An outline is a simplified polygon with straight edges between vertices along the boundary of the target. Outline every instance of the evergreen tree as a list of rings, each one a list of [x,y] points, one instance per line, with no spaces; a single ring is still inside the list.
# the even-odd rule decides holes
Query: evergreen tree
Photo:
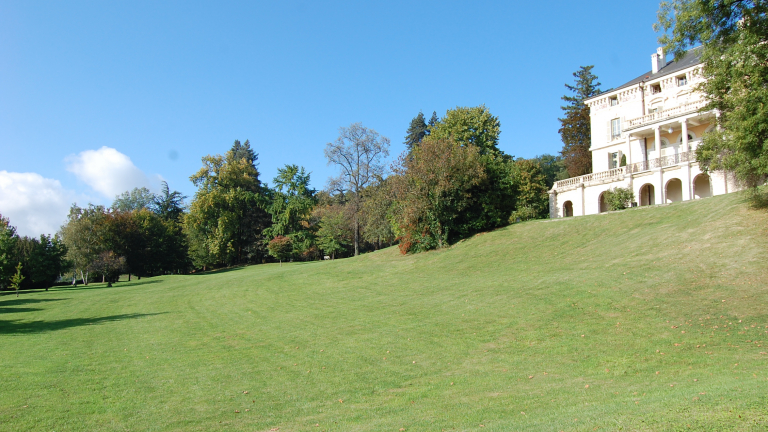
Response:
[[[433,127],[439,122],[439,119],[436,114],[436,111],[433,111],[433,113],[428,123],[428,129],[431,129]],[[429,134],[429,130],[428,131]]]
[[[584,104],[584,100],[601,93],[600,87],[601,83],[597,82],[597,77],[591,71],[594,66],[581,66],[579,70],[572,75],[576,78],[575,85],[564,84],[573,95],[564,95],[561,99],[567,103],[560,108],[565,112],[564,118],[557,119],[561,122],[560,134],[563,144],[561,152],[564,164],[570,176],[575,177],[592,172],[592,156],[589,150],[591,142],[591,128],[589,107]]]
[[[410,152],[428,133],[428,127],[425,121],[425,118],[422,112],[420,111],[417,116],[413,118],[408,128],[404,143]]]
[[[188,198],[177,191],[170,192],[167,182],[163,181],[162,184],[161,193],[155,196],[153,206],[154,211],[165,220],[169,220],[178,221],[184,210],[184,199]]]
[[[234,160],[245,159],[247,163],[254,166],[254,168],[258,167],[258,154],[253,151],[250,146],[249,140],[247,140],[241,144],[239,140],[235,140],[233,146],[230,151],[232,152],[232,159]]]

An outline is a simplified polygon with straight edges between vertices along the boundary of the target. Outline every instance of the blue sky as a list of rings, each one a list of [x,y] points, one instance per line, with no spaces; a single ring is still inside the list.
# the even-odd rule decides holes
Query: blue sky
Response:
[[[418,112],[443,114],[453,107],[485,104],[501,121],[500,149],[519,158],[558,152],[562,145],[557,132],[564,86],[581,65],[593,65],[604,89],[617,86],[649,70],[658,35],[653,30],[658,1],[442,2],[193,2],[77,2],[0,1],[0,212],[23,234],[53,233],[63,222],[71,202],[109,204],[117,191],[144,185],[156,188],[161,178],[191,198],[195,190],[188,177],[200,168],[201,156],[226,152],[235,139],[249,139],[258,154],[262,181],[271,182],[278,168],[293,163],[311,170],[313,187],[321,189],[336,169],[326,165],[322,148],[337,137],[338,128],[358,121],[392,140],[390,160],[405,149],[402,143],[408,123]]]

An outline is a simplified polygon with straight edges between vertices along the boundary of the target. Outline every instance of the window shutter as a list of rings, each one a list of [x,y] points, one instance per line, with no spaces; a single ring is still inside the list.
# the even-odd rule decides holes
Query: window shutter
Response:
[[[609,120],[608,119],[606,131],[607,129],[606,138],[606,142],[610,142],[612,141],[611,136],[611,120]]]
[[[624,133],[623,128],[625,121],[625,116],[621,116],[619,120],[619,130],[622,138],[626,138],[626,134]]]

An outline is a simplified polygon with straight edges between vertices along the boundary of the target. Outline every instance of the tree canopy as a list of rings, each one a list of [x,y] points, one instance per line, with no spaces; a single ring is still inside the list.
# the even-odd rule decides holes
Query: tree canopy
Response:
[[[596,76],[591,72],[594,66],[581,66],[579,70],[573,73],[575,80],[575,85],[565,84],[565,86],[571,93],[560,98],[567,103],[560,108],[565,112],[565,116],[558,119],[561,124],[559,131],[563,145],[561,152],[566,169],[570,177],[580,176],[592,172],[592,156],[589,150],[591,143],[591,123],[589,107],[584,104],[584,100],[601,93],[600,86]]]
[[[389,154],[389,139],[378,134],[375,130],[364,127],[361,123],[354,123],[348,127],[340,127],[339,136],[335,142],[326,144],[325,153],[329,165],[333,164],[339,167],[341,174],[336,179],[332,179],[336,189],[349,193],[353,217],[354,241],[354,253],[356,257],[359,253],[360,239],[360,214],[364,200],[362,193],[365,188],[378,182],[384,177],[384,160]]]
[[[664,33],[658,40],[679,59],[692,46],[702,44],[703,75],[706,80],[698,86],[698,90],[703,92],[709,103],[703,110],[717,110],[720,114],[716,121],[720,129],[704,135],[703,143],[696,149],[697,159],[704,170],[727,170],[735,172],[738,178],[750,186],[761,184],[768,175],[768,65],[768,1],[762,0],[736,1],[708,0],[676,0],[661,2],[655,29]]]

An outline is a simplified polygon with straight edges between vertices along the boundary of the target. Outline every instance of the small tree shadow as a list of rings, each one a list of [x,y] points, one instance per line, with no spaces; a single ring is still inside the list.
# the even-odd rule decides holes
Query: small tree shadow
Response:
[[[234,271],[241,270],[245,268],[245,266],[237,266],[239,267],[224,268],[198,272],[188,274],[188,276],[201,276],[206,275],[226,273]]]
[[[18,320],[0,321],[0,334],[26,334],[47,332],[82,326],[89,325],[95,325],[103,323],[125,320],[164,314],[165,313],[154,313],[150,314],[123,314],[92,318],[78,318],[49,321],[26,321]]]
[[[68,292],[69,291],[85,290],[108,289],[117,288],[123,286],[134,286],[157,283],[163,282],[159,280],[143,280],[141,281],[124,281],[113,283],[113,287],[109,287],[104,283],[99,282],[86,285],[79,284],[75,286],[62,286],[50,288],[50,291]]]

